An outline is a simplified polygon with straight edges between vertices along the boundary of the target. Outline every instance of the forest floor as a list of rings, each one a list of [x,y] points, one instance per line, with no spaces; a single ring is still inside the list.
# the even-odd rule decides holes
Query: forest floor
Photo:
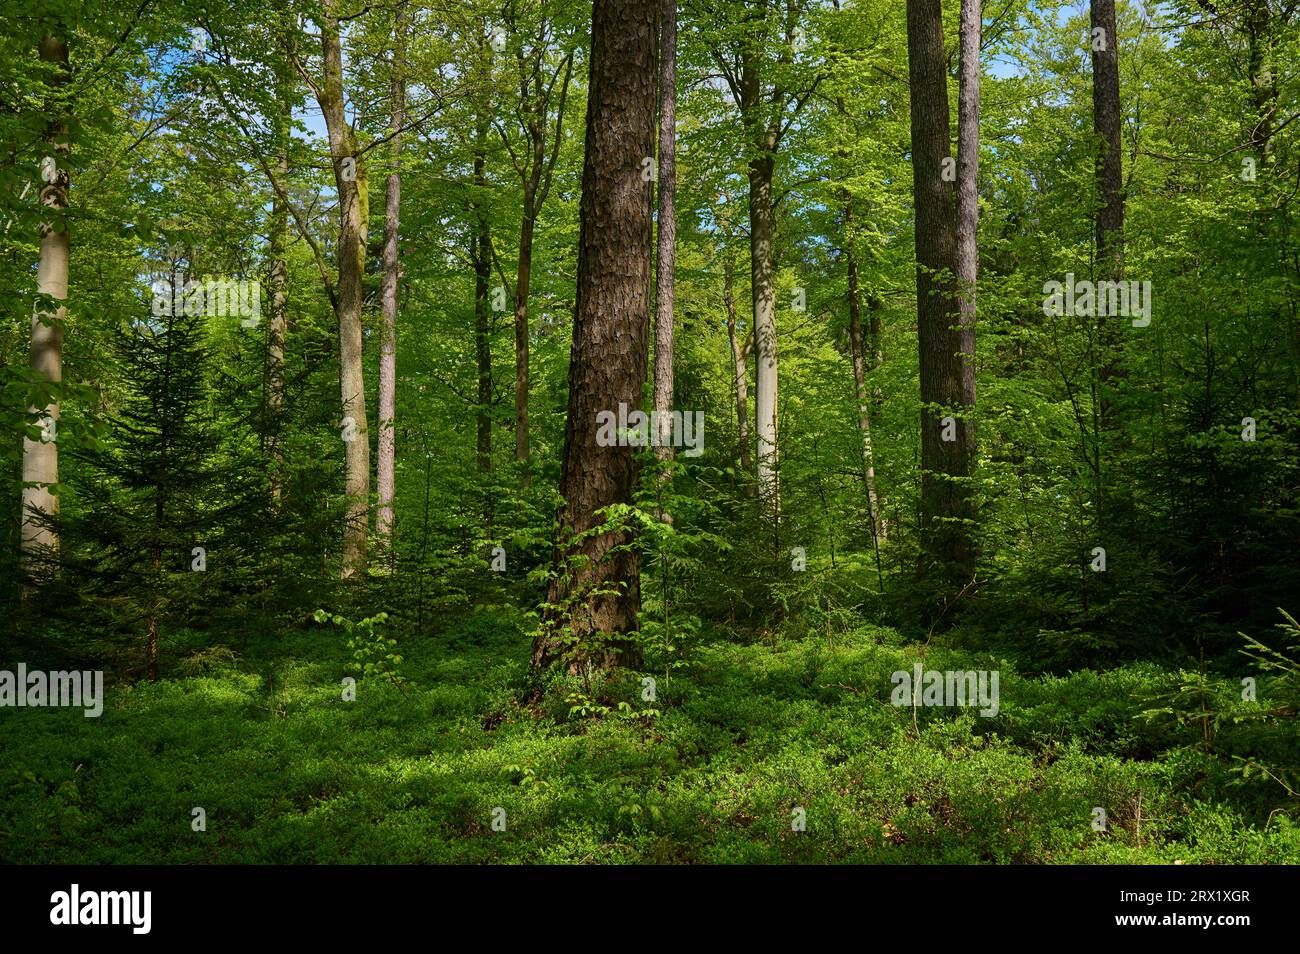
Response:
[[[526,621],[511,609],[482,608],[434,637],[402,640],[404,688],[368,677],[357,684],[355,701],[344,701],[340,682],[349,654],[337,629],[319,626],[248,638],[236,657],[209,656],[204,672],[109,688],[102,717],[85,719],[80,709],[7,709],[0,714],[0,861],[29,863],[776,862],[964,863],[1300,863],[1300,829],[1281,811],[1287,793],[1267,777],[1242,778],[1229,755],[1232,728],[1195,722],[1143,718],[1142,712],[1180,693],[1180,675],[1147,663],[1061,677],[1019,677],[1006,659],[908,643],[890,629],[866,628],[834,639],[740,643],[717,631],[699,642],[653,703],[642,702],[639,682],[592,712],[574,714],[562,688],[528,703]],[[1000,712],[986,719],[969,709],[916,709],[890,704],[890,675],[921,660],[927,668],[1000,670]],[[1096,807],[1106,810],[1106,830],[1095,830]],[[207,830],[195,831],[196,808],[202,808]]]

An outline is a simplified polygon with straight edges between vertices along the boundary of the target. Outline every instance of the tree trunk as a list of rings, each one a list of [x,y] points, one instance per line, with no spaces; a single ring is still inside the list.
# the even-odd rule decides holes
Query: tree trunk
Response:
[[[733,279],[729,256],[724,267],[724,299],[727,312],[727,325],[733,362],[741,459],[743,469],[747,475],[753,466],[750,452],[747,403],[747,363],[748,343],[743,348],[738,340],[736,311],[733,287]]]
[[[1118,61],[1118,38],[1114,0],[1092,0],[1090,10],[1092,31],[1093,105],[1094,132],[1099,143],[1099,152],[1095,164],[1095,180],[1100,203],[1095,222],[1096,272],[1099,279],[1120,281],[1124,274],[1123,226],[1125,214],[1122,177],[1121,128]],[[1094,526],[1105,524],[1108,509],[1102,466],[1104,435],[1123,439],[1116,425],[1116,409],[1109,382],[1123,376],[1119,360],[1122,343],[1120,327],[1121,316],[1098,315],[1087,320],[1094,322],[1090,337],[1100,346],[1100,365],[1094,360],[1090,367],[1095,368],[1093,438],[1094,490]]]
[[[1114,0],[1091,0],[1094,131],[1100,142],[1100,153],[1094,170],[1101,204],[1096,221],[1096,245],[1099,273],[1118,281],[1124,271],[1123,231],[1125,210],[1122,189],[1121,144],[1120,134],[1121,124],[1118,60],[1118,41]]]
[[[394,39],[392,73],[390,87],[390,131],[391,167],[386,183],[382,268],[381,306],[382,318],[378,388],[378,432],[376,476],[377,492],[376,538],[383,551],[391,552],[393,532],[395,485],[395,419],[397,304],[399,273],[399,232],[400,216],[402,129],[405,122],[405,46],[407,7],[403,1],[396,8],[393,30]]]
[[[674,450],[670,442],[672,423],[671,412],[674,389],[675,217],[676,169],[675,165],[677,0],[663,0],[659,82],[660,90],[658,163],[658,248],[654,335],[655,370],[654,375],[654,409],[659,415],[656,454],[662,460],[672,460]]]
[[[639,409],[647,370],[652,242],[652,186],[641,176],[642,160],[654,150],[657,0],[594,0],[575,315],[569,374],[569,389],[554,575],[548,588],[547,607],[532,656],[533,666],[543,668],[565,655],[572,669],[636,664],[637,654],[632,644],[608,638],[636,630],[639,605],[639,557],[632,548],[631,533],[608,530],[574,540],[598,524],[598,509],[631,502],[637,480],[636,447],[598,444],[597,414]],[[555,639],[566,631],[581,642],[576,650],[563,648]]]
[[[859,425],[862,441],[862,461],[864,490],[867,498],[873,538],[877,540],[885,538],[885,529],[880,518],[880,510],[877,495],[874,462],[874,454],[865,377],[865,352],[860,311],[858,268],[851,250],[846,248],[845,253],[847,261],[848,278],[850,346],[859,416]],[[852,207],[846,209],[846,226],[852,222]]]
[[[760,495],[775,514],[779,510],[779,491],[777,473],[777,339],[775,309],[775,269],[772,246],[774,230],[772,202],[773,161],[770,156],[760,156],[751,162],[749,176],[750,189],[749,218],[750,224],[753,327],[755,337],[756,395],[757,478]]]
[[[487,473],[491,467],[491,405],[492,375],[489,330],[489,289],[492,259],[492,248],[489,224],[486,212],[479,202],[475,202],[476,233],[473,242],[473,257],[475,273],[475,347],[477,372],[476,447],[478,472]],[[485,118],[479,125],[476,152],[474,158],[474,183],[480,194],[485,187],[486,145],[488,126]]]
[[[326,124],[339,201],[338,279],[335,306],[339,336],[341,408],[344,428],[346,508],[341,576],[347,579],[364,570],[366,564],[369,499],[369,439],[364,381],[361,308],[368,223],[366,165],[363,157],[359,156],[355,136],[346,119],[337,0],[326,0],[321,33],[324,73],[317,98]]]
[[[968,525],[973,413],[962,384],[965,376],[955,276],[956,233],[953,188],[942,176],[949,157],[949,116],[943,26],[939,0],[907,0],[907,17],[917,268],[917,297],[921,400],[921,574],[936,572],[950,579],[968,579],[973,568],[974,550]],[[943,440],[944,417],[952,417],[951,441]]]
[[[40,255],[37,273],[37,292],[60,302],[67,299],[70,250],[70,235],[65,213],[68,206],[70,144],[59,98],[68,81],[68,47],[64,38],[46,35],[39,43],[39,59],[55,65],[46,133],[47,154],[42,166],[43,182],[40,195],[41,203],[51,211],[51,221],[41,224]],[[44,406],[28,408],[42,423],[42,436],[37,440],[23,439],[21,548],[30,568],[35,569],[38,555],[58,547],[57,530],[46,522],[58,517],[59,498],[49,489],[58,484],[57,422],[60,414],[57,400]],[[40,307],[33,310],[30,346],[30,368],[40,377],[56,386],[62,381],[62,351],[66,308],[60,304],[52,312]]]
[[[549,190],[562,139],[564,113],[572,69],[572,54],[566,55],[563,62],[563,78],[559,78],[558,67],[550,83],[543,83],[542,72],[545,44],[538,44],[532,54],[535,58],[531,72],[526,65],[522,45],[518,54],[521,75],[520,98],[526,117],[523,123],[530,148],[529,162],[524,165],[516,164],[523,192],[514,314],[516,371],[515,376],[515,454],[518,461],[527,460],[530,452],[529,390],[530,386],[528,311],[534,236],[536,221]],[[549,157],[546,150],[546,137],[551,97],[558,78],[559,88],[555,127]],[[509,149],[509,143],[503,131],[502,135]],[[523,478],[526,483],[530,478],[526,473]]]
[[[975,370],[975,334],[977,311],[978,247],[977,243],[980,97],[981,0],[961,0],[959,34],[960,57],[959,68],[958,143],[956,209],[956,235],[955,270],[958,290],[960,371],[959,390],[960,402],[973,412],[977,402]],[[977,436],[973,416],[963,420],[963,452],[967,460],[968,473],[974,473],[977,452]]]
[[[1268,166],[1274,163],[1273,120],[1278,92],[1273,66],[1272,48],[1274,44],[1273,15],[1268,0],[1247,0],[1244,19],[1248,50],[1247,71],[1251,86],[1255,124],[1251,135],[1252,143],[1257,149],[1261,166]]]
[[[269,253],[270,318],[268,330],[267,379],[267,398],[269,414],[268,428],[270,435],[268,451],[271,462],[271,497],[277,504],[283,496],[284,466],[282,440],[283,413],[285,396],[285,341],[287,333],[287,253],[288,209],[278,194],[273,198],[270,222]],[[285,150],[278,163],[278,171],[282,181],[286,181],[289,169],[288,146],[286,142],[280,147]]]
[[[756,476],[760,495],[775,521],[779,514],[777,406],[777,347],[775,288],[773,185],[777,131],[763,116],[760,78],[757,52],[747,48],[742,54],[741,84],[741,107],[742,121],[750,133],[753,152],[748,167],[752,305],[756,368]]]
[[[515,347],[515,455],[517,460],[526,460],[530,454],[529,419],[529,331],[528,298],[530,291],[531,267],[535,221],[535,211],[532,207],[532,195],[526,192],[524,213],[521,222],[514,318]]]

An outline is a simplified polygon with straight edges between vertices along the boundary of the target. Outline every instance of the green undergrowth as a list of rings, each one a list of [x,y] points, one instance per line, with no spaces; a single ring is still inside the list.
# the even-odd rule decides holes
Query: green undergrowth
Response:
[[[401,639],[401,680],[360,677],[353,702],[343,699],[351,654],[338,631],[325,626],[247,637],[239,652],[197,656],[159,682],[110,685],[102,718],[85,718],[79,709],[0,709],[0,859],[26,863],[784,863],[1300,863],[1296,800],[1269,774],[1243,772],[1243,753],[1265,748],[1274,764],[1300,764],[1296,735],[1217,711],[1215,721],[1152,716],[1187,676],[1149,664],[1022,679],[1009,662],[989,655],[903,644],[895,632],[867,627],[834,639],[746,644],[706,635],[667,683],[657,678],[652,702],[640,675],[594,689],[564,679],[539,695],[528,677],[526,622],[506,608],[480,610],[434,637]],[[890,675],[919,661],[928,669],[999,670],[1000,711],[987,719],[968,709],[893,706]],[[203,808],[207,830],[193,831],[194,808]],[[1239,705],[1246,717],[1269,702]],[[1096,830],[1097,807],[1105,811],[1105,830]]]

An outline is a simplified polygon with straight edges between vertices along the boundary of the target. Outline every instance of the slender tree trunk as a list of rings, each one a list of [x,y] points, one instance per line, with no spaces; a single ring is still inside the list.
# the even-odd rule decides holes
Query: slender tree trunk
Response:
[[[477,467],[480,473],[487,473],[491,467],[491,404],[492,374],[489,332],[489,292],[492,258],[491,234],[486,212],[477,201],[474,205],[476,232],[473,242],[473,256],[475,272],[475,345],[477,372],[477,408],[476,413],[477,435]],[[474,183],[480,193],[485,188],[486,144],[488,126],[485,118],[478,128],[477,150],[474,157]]]
[[[956,206],[956,277],[958,290],[960,361],[959,402],[972,412],[976,406],[975,339],[977,311],[978,248],[977,244],[980,98],[980,51],[982,28],[981,10],[982,0],[961,0],[959,34],[960,57],[959,66],[958,142]],[[977,437],[974,418],[969,416],[963,422],[963,453],[966,458],[967,473],[973,473],[976,465]],[[973,573],[973,566],[965,568]]]
[[[1262,167],[1274,163],[1273,124],[1278,90],[1272,66],[1272,47],[1274,42],[1272,24],[1273,15],[1268,0],[1248,0],[1245,11],[1245,30],[1247,35],[1248,55],[1247,69],[1251,87],[1255,117],[1255,125],[1252,131],[1252,143],[1256,146]]]
[[[883,303],[875,293],[869,292],[867,298],[868,316],[868,332],[871,354],[871,370],[877,370],[883,366],[883,345],[881,320],[883,308]],[[883,403],[883,395],[878,385],[873,388],[873,403],[878,409]]]
[[[555,661],[563,650],[555,638],[563,628],[588,646],[569,662],[577,669],[583,662],[601,667],[637,663],[637,654],[629,642],[609,642],[608,637],[635,632],[640,601],[639,558],[630,546],[631,532],[607,531],[573,540],[598,524],[598,509],[631,501],[637,481],[636,448],[598,442],[597,414],[639,408],[646,375],[651,297],[652,191],[641,175],[642,158],[653,155],[658,0],[594,0],[575,317],[572,346],[555,567],[541,629],[533,648],[532,664],[540,669]]]
[[[663,0],[659,82],[660,90],[658,165],[658,256],[654,334],[655,371],[654,376],[654,409],[659,415],[656,453],[661,460],[673,459],[671,410],[674,390],[674,317],[675,285],[675,212],[676,168],[675,157],[677,6],[676,0]]]
[[[750,133],[752,154],[748,167],[752,305],[756,368],[756,471],[759,494],[776,520],[779,513],[777,408],[777,344],[775,290],[773,183],[777,142],[776,130],[763,116],[758,53],[746,47],[742,55],[740,88],[742,122]]]
[[[530,450],[529,392],[530,388],[528,306],[535,225],[549,189],[562,138],[563,120],[572,67],[572,55],[566,56],[563,63],[563,77],[559,81],[559,92],[554,131],[549,157],[545,148],[550,99],[555,83],[542,84],[542,46],[535,48],[535,70],[529,80],[522,47],[518,55],[521,71],[520,101],[527,104],[532,89],[532,101],[525,124],[531,155],[527,165],[519,169],[523,194],[514,316],[516,369],[515,378],[515,454],[518,461],[527,460]]]
[[[879,504],[877,496],[873,446],[870,417],[865,378],[865,344],[863,338],[860,308],[859,283],[857,264],[851,250],[846,248],[848,279],[850,346],[859,416],[859,426],[862,442],[862,467],[864,491],[866,495],[872,527],[873,539],[884,539],[885,530],[881,521]],[[853,220],[851,207],[846,210],[846,226]]]
[[[907,0],[907,16],[917,268],[917,297],[921,400],[921,574],[936,572],[950,579],[967,579],[973,569],[974,551],[967,521],[970,516],[968,479],[972,470],[972,407],[966,403],[963,387],[964,366],[955,275],[956,231],[953,188],[942,174],[949,161],[950,130],[943,25],[939,0]],[[945,430],[954,440],[944,440]]]
[[[268,428],[270,435],[268,450],[271,463],[271,497],[277,504],[283,497],[284,465],[282,442],[283,415],[285,395],[285,343],[287,332],[287,302],[288,298],[287,261],[288,209],[277,193],[273,200],[270,222],[269,253],[270,318],[268,331],[267,380],[267,398],[269,414]],[[282,181],[287,181],[289,166],[287,143],[281,147],[285,150],[278,162],[278,172]]]
[[[521,221],[514,315],[515,350],[515,455],[517,460],[526,460],[530,454],[529,415],[529,326],[528,301],[530,290],[535,214],[532,193],[526,190],[523,216]]]
[[[738,339],[737,330],[737,318],[730,261],[729,256],[724,269],[724,300],[727,312],[727,325],[733,363],[741,459],[745,473],[750,473],[752,465],[747,405],[748,396],[747,377],[747,363],[748,343],[743,348]]]
[[[774,217],[772,205],[773,163],[771,156],[760,156],[751,162],[749,174],[750,191],[749,214],[750,227],[752,302],[756,368],[756,454],[759,493],[774,513],[779,513],[777,409],[777,342],[775,300],[775,267],[773,255]]]
[[[395,424],[396,356],[399,267],[399,229],[400,221],[402,129],[405,122],[405,57],[407,6],[403,1],[396,8],[393,30],[393,59],[390,89],[390,136],[391,166],[386,183],[382,263],[380,359],[378,385],[378,429],[376,477],[377,493],[376,530],[377,542],[383,551],[391,553],[393,532],[395,485]]]
[[[339,336],[341,406],[345,438],[350,434],[356,439],[345,439],[345,489],[347,500],[343,547],[342,576],[347,579],[364,570],[367,557],[367,536],[370,486],[369,442],[363,360],[362,317],[363,282],[368,223],[367,173],[364,157],[359,155],[354,133],[346,120],[337,0],[325,0],[324,19],[321,29],[323,72],[318,98],[327,129],[339,200],[338,280],[335,305]]]
[[[68,296],[70,233],[65,213],[68,206],[70,145],[62,105],[58,99],[68,82],[68,47],[63,37],[46,35],[39,43],[40,60],[54,65],[49,113],[46,129],[46,155],[42,164],[41,202],[51,213],[51,219],[40,227],[40,255],[37,273],[37,292],[62,303]],[[23,439],[21,548],[29,568],[35,572],[38,555],[58,547],[57,529],[42,521],[54,521],[59,511],[58,497],[50,491],[58,482],[57,423],[60,409],[57,400],[28,410],[40,420],[43,432],[38,440]],[[56,386],[62,381],[62,350],[66,309],[61,303],[52,311],[39,307],[33,310],[30,346],[30,368],[40,377]]]

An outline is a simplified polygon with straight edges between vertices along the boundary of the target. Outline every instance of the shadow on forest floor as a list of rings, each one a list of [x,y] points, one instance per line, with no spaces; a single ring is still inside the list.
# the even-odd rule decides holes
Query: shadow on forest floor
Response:
[[[1147,663],[1059,678],[1020,678],[1005,660],[935,647],[899,646],[895,634],[869,629],[836,637],[835,651],[814,640],[765,646],[703,641],[651,704],[631,690],[598,718],[569,718],[562,690],[554,688],[539,707],[522,705],[528,642],[510,610],[482,610],[463,628],[401,644],[406,690],[362,678],[354,702],[343,701],[340,683],[348,655],[337,632],[323,627],[250,641],[242,658],[202,675],[110,688],[102,718],[86,719],[78,708],[0,710],[0,858],[8,862],[113,863],[513,862],[1300,863],[1300,834],[1280,785],[1233,771],[1232,753],[1295,759],[1297,742],[1226,721],[1207,746],[1197,725],[1142,716],[1180,685],[1181,675]],[[921,661],[926,669],[999,670],[998,715],[982,719],[973,709],[917,708],[890,704],[891,674]],[[1098,808],[1105,810],[1106,830],[1093,830]],[[201,807],[207,830],[192,830]]]

